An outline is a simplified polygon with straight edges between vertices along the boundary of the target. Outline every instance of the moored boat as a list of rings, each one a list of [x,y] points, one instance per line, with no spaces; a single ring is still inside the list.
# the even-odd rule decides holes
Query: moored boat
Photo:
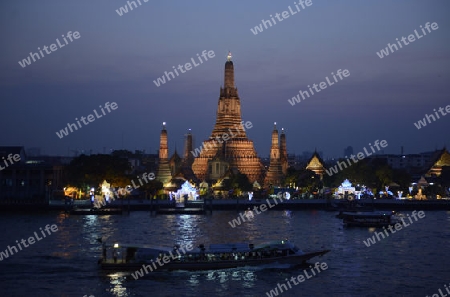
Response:
[[[375,211],[371,212],[343,212],[338,215],[342,218],[344,226],[353,227],[351,226],[368,227],[381,227],[385,226],[394,225],[399,222],[399,220],[394,212],[386,212]]]
[[[156,214],[166,214],[170,215],[175,214],[186,214],[197,215],[204,214],[206,213],[205,209],[201,208],[161,208],[156,211]]]
[[[208,270],[233,268],[247,266],[256,266],[268,264],[288,264],[292,266],[304,264],[305,262],[314,257],[321,256],[329,252],[329,250],[322,250],[310,252],[304,252],[287,240],[277,240],[256,245],[247,243],[221,244],[211,244],[208,249],[202,244],[195,248],[192,245],[181,248],[178,245],[173,248],[157,247],[145,245],[120,244],[116,243],[111,245],[103,244],[103,256],[98,262],[102,269],[111,270],[136,270],[145,267],[151,272],[161,270]]]
[[[122,209],[102,208],[93,208],[91,209],[73,209],[69,211],[70,214],[75,215],[121,215],[122,213]]]

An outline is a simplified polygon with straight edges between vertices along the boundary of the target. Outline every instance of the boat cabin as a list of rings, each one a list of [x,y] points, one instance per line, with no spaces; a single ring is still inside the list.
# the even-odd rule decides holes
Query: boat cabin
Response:
[[[344,225],[349,226],[377,227],[392,225],[398,221],[394,217],[392,212],[343,212],[339,215],[343,220]]]
[[[226,261],[233,261],[282,257],[294,255],[299,255],[304,254],[300,249],[290,242],[286,240],[263,243],[258,245],[244,243],[222,244],[211,244],[208,249],[202,244],[192,250],[188,250],[181,248],[177,245],[172,248],[143,245],[120,244],[116,243],[111,245],[103,244],[103,252],[102,263],[147,263],[168,257],[173,261],[178,262],[203,262]]]

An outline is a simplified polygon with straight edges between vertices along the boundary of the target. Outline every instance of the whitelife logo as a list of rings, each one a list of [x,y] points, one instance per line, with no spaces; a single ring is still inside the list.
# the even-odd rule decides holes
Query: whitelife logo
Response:
[[[16,241],[17,247],[13,245],[12,247],[8,245],[6,250],[4,251],[0,251],[0,261],[9,257],[16,253],[20,250],[22,250],[22,245],[26,248],[33,244],[37,241],[41,240],[47,236],[44,231],[41,226],[41,228],[39,228],[43,237],[40,237],[37,232],[34,232],[34,236],[29,237],[28,240],[22,239],[21,239],[20,243],[17,239]],[[53,231],[53,233],[58,231],[58,228],[56,224],[51,225],[51,227],[48,223],[44,228],[48,235],[51,235]],[[28,241],[28,246],[27,244]]]
[[[178,255],[174,255],[171,250],[168,252],[170,256],[169,258],[169,256],[165,254],[158,257],[154,260],[158,263],[159,267],[161,267],[168,263],[172,260],[176,260],[181,258],[180,257],[188,252],[192,251],[194,247],[192,244],[189,244],[184,247],[182,247],[174,249],[174,251]],[[156,270],[157,270],[158,266],[156,266],[156,264],[153,259],[151,259],[151,263],[147,265],[143,264],[141,269],[137,270],[133,273],[131,273],[132,277],[136,280],[141,277],[145,276],[147,274]]]
[[[37,53],[30,52],[30,54],[28,58],[23,59],[23,60],[18,62],[21,67],[25,69],[26,66],[31,64],[31,58],[35,63],[36,61],[36,57],[38,61],[42,57],[44,57],[44,55],[42,51],[43,49],[47,55],[48,55],[55,51],[59,48],[61,48],[68,44],[69,44],[66,38],[66,37],[73,43],[74,39],[78,39],[81,37],[79,32],[77,31],[73,32],[73,34],[70,30],[65,37],[63,34],[62,36],[65,42],[65,44],[61,44],[61,43],[58,38],[56,40],[59,47],[58,48],[56,44],[52,44],[49,46],[44,45],[42,50],[39,46],[38,49],[41,56]],[[51,51],[47,50],[50,49]]]
[[[191,151],[191,154],[195,157],[196,157],[201,154],[204,149],[206,151],[212,148],[214,148],[222,144],[222,143],[239,135],[240,131],[241,130],[245,132],[247,128],[248,129],[249,129],[253,127],[252,122],[248,121],[244,123],[242,120],[240,124],[237,128],[235,124],[233,127],[237,132],[237,134],[234,134],[230,129],[232,128],[228,128],[229,133],[231,134],[225,133],[221,135],[216,136],[216,138],[211,139],[205,143],[204,141],[202,145],[203,146],[201,146],[197,148],[196,147],[194,151]]]
[[[299,94],[294,97],[291,98],[293,99],[288,99],[288,102],[293,106],[297,103],[301,103],[300,95],[304,100],[306,99],[305,95],[309,98],[311,92],[311,96],[315,94],[312,88],[318,93],[322,90],[326,89],[329,86],[333,85],[347,77],[350,76],[350,72],[346,69],[342,71],[340,68],[336,73],[337,74],[335,75],[333,72],[331,73],[334,79],[334,82],[330,81],[330,80],[327,75],[327,77],[325,78],[327,82],[321,82],[318,84],[313,84],[311,88],[309,84],[308,86],[310,93],[306,91],[299,90]],[[340,79],[339,81],[336,77],[336,75],[337,75]],[[317,88],[320,87],[320,89]]]
[[[356,155],[351,154],[349,160],[346,155],[346,160],[349,166],[353,165],[350,161],[350,159],[351,159],[354,163],[353,164],[354,164],[363,159],[371,155],[376,152],[373,147],[371,143],[369,143],[372,153],[371,153],[367,151],[366,147],[364,147],[364,153],[360,152]],[[347,168],[347,164],[344,162],[337,161],[337,165],[328,169],[326,169],[326,173],[330,176],[337,173],[341,170],[343,170],[342,166],[340,165],[343,165],[345,169]],[[388,146],[388,144],[386,140],[381,140],[383,141],[375,140],[374,145],[378,151],[382,148],[384,148]],[[338,168],[339,165],[339,169]]]
[[[443,297],[450,296],[448,295],[443,293],[441,289],[439,288],[438,292],[440,293],[438,295],[437,293],[430,296],[428,295],[425,297]],[[448,286],[447,288],[447,284],[444,284],[444,287],[447,292],[448,293],[450,294],[450,290]]]
[[[155,179],[155,174],[153,172],[149,173],[145,172],[147,173],[142,174],[142,178],[147,184],[150,181]],[[139,186],[136,185],[134,181],[135,180],[131,180],[131,182],[133,186],[134,189],[138,189],[139,187],[144,185],[144,183],[142,181],[140,176],[137,176],[138,180],[140,184]]]
[[[433,109],[435,113],[435,117],[433,114],[427,115],[429,114],[425,114],[425,118],[424,116],[423,120],[420,120],[416,123],[414,123],[417,129],[421,129],[421,128],[426,126],[427,125],[427,121],[425,120],[428,120],[428,123],[431,124],[431,119],[434,121],[432,122],[436,121],[436,117],[438,119],[440,119],[438,112],[437,113],[436,109]],[[443,116],[448,115],[446,114],[450,113],[450,105],[445,106],[445,111],[447,112],[442,111],[444,110],[444,108],[440,107],[438,110],[441,114]]]
[[[299,0],[298,3],[294,2],[297,11],[295,11],[290,7],[292,6],[288,6],[289,11],[284,11],[280,14],[281,13],[276,13],[275,16],[279,22],[280,22],[296,14],[301,11],[299,4],[302,8],[302,10],[305,10],[307,6],[308,7],[312,5],[312,1],[310,0],[302,1],[304,0]],[[256,35],[263,32],[263,24],[265,29],[267,29],[271,27],[277,23],[273,16],[271,14],[270,17],[272,21],[268,20],[263,19],[261,24],[250,29],[253,34]],[[279,17],[281,16],[282,18]],[[272,24],[273,21],[273,25]]]
[[[404,227],[406,227],[414,223],[413,222],[411,218],[412,217],[413,217],[417,223],[419,217],[421,219],[425,217],[425,213],[422,211],[416,212],[418,211],[414,210],[411,215],[411,217],[407,213],[407,217],[409,220],[410,224],[406,223],[403,217],[402,216],[401,220],[403,224],[397,223],[394,225],[396,231],[393,230],[393,226],[392,225],[388,226],[389,231],[393,234],[400,230]],[[363,243],[368,247],[375,244],[378,241],[385,238],[385,234],[387,238],[388,236],[389,238],[389,234],[387,231],[385,227],[383,227],[384,235],[383,232],[375,232],[374,231],[375,235],[369,238],[366,239],[368,240],[363,240]]]
[[[196,67],[200,65],[204,62],[201,57],[203,57],[205,61],[208,61],[208,57],[211,59],[215,57],[215,54],[213,50],[208,51],[207,53],[205,49],[200,56],[197,52],[197,57],[200,64],[197,64],[193,57],[191,60],[192,64],[190,63],[189,62],[184,64],[184,65],[179,64],[177,67],[173,66],[174,72],[175,72],[177,77],[179,76],[177,69],[182,73],[186,73],[188,71],[192,69],[192,65],[193,63],[194,67]],[[160,88],[161,85],[166,83],[166,77],[168,82],[170,80],[175,78],[175,76],[173,72],[169,71],[169,72],[165,71],[163,76],[156,78],[158,79],[153,81],[156,86]],[[172,78],[169,77],[172,76]]]
[[[394,52],[394,48],[396,52],[400,49],[398,48],[399,47],[402,48],[402,44],[398,38],[396,38],[396,39],[398,46],[394,42],[393,44],[389,43],[388,43],[386,48],[381,50],[378,52],[376,52],[380,59],[384,58],[384,57],[389,55],[389,49],[393,54]],[[416,40],[416,36],[418,40],[419,39],[423,37],[427,34],[424,28],[420,25],[421,30],[424,35],[420,35],[415,29],[414,32],[416,34],[411,34],[406,38],[407,37],[402,36],[401,40],[405,46],[408,45]],[[439,28],[437,23],[435,22],[432,23],[428,22],[425,25],[426,30],[427,28],[428,33],[431,33],[430,26],[432,30],[436,30]],[[408,39],[409,43],[405,40]]]
[[[19,154],[15,154],[14,156],[11,154],[9,154],[6,161],[5,158],[6,157],[2,157],[4,163],[6,167],[4,167],[0,165],[0,171],[8,167],[9,167],[9,165],[13,165],[15,161],[16,162],[18,162],[22,159],[21,158]],[[8,164],[7,160],[11,163],[9,164]]]
[[[291,281],[293,285],[297,285],[303,282],[307,279],[309,279],[316,275],[317,270],[317,274],[328,269],[327,263],[323,262],[322,263],[316,262],[314,266],[315,267],[309,266],[311,275],[309,274],[307,270],[303,270],[303,274],[299,274],[297,277],[293,276],[288,280],[286,277],[286,283],[284,284],[277,283],[277,287],[276,287],[268,292],[265,294],[269,297],[277,296],[287,290],[292,289]]]
[[[118,9],[116,11],[119,16],[121,16],[126,13],[128,13],[128,7],[130,8],[130,11],[132,11],[133,9],[132,3],[134,6],[134,8],[136,8],[138,7],[136,3],[136,1],[140,4],[138,5],[141,6],[142,5],[141,1],[143,1],[145,3],[149,2],[149,0],[137,0],[135,1],[127,1],[127,4],[122,7],[121,7]]]
[[[78,124],[78,128],[75,123],[68,123],[66,128],[65,129],[61,129],[60,132],[56,132],[56,134],[60,139],[69,134],[68,129],[72,132],[75,131],[71,128],[73,128],[77,131],[79,126],[80,130],[82,127],[80,123],[80,120],[82,121],[84,125],[87,125],[95,120],[95,119],[94,115],[90,114],[86,117],[82,116],[79,120],[75,118]],[[108,111],[109,114],[112,110],[117,110],[118,106],[116,102],[112,102],[111,105],[108,101],[104,106]],[[100,118],[104,116],[97,114],[97,110],[93,109],[94,113],[96,117],[96,118]],[[105,111],[104,111],[102,106],[100,105],[101,110],[103,115],[106,115]],[[85,122],[87,118],[88,122]]]

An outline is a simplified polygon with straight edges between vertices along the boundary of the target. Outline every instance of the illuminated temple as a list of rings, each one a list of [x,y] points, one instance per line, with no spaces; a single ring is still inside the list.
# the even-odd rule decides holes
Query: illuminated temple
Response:
[[[283,170],[281,162],[280,149],[278,136],[278,131],[276,127],[276,123],[274,123],[274,128],[272,134],[272,142],[270,154],[270,164],[265,177],[264,184],[266,186],[274,185],[278,185],[282,183],[283,177]]]
[[[231,54],[228,54],[228,60],[225,64],[225,71],[224,86],[220,90],[220,96],[218,104],[216,123],[209,139],[203,142],[203,150],[193,163],[192,168],[197,178],[203,180],[223,175],[230,168],[234,168],[238,169],[240,173],[246,174],[251,182],[257,181],[261,182],[264,177],[264,168],[257,154],[252,141],[248,139],[246,133],[241,116],[241,107],[239,95],[234,83],[234,66],[231,60]],[[226,134],[230,139],[223,142]]]
[[[210,137],[195,147],[203,149],[189,162],[185,162],[192,152],[192,137],[189,132],[188,143],[185,147],[184,158],[180,158],[176,152],[170,161],[170,168],[166,154],[160,155],[160,173],[164,175],[159,178],[165,184],[168,180],[170,171],[172,178],[179,178],[183,175],[183,171],[175,169],[189,166],[197,181],[217,181],[236,171],[246,175],[251,183],[257,182],[262,185],[264,181],[274,185],[279,185],[286,173],[287,167],[286,139],[283,131],[281,137],[281,143],[278,145],[278,131],[273,131],[271,152],[275,149],[278,153],[271,157],[271,163],[269,179],[266,179],[266,170],[256,152],[253,142],[247,138],[246,131],[252,127],[252,123],[242,119],[240,99],[234,81],[234,66],[229,53],[225,66],[224,85],[220,89],[220,94],[217,111],[216,122]],[[167,131],[163,128],[161,136],[161,147],[166,153],[167,145]],[[192,180],[192,177],[185,176],[185,180]],[[273,145],[280,146],[277,150]],[[274,142],[276,133],[277,142]]]

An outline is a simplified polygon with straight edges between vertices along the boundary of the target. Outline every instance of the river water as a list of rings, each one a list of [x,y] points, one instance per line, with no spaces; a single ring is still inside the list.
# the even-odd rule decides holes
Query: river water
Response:
[[[425,211],[425,217],[368,247],[363,242],[374,234],[371,228],[343,228],[341,220],[335,218],[335,212],[309,210],[305,211],[282,211],[270,210],[254,216],[252,220],[232,228],[228,222],[239,215],[234,211],[217,211],[210,215],[188,215],[150,216],[149,212],[139,211],[120,216],[67,216],[61,212],[51,212],[39,214],[1,214],[0,220],[3,231],[0,240],[0,252],[16,244],[16,240],[27,239],[46,225],[56,224],[59,230],[0,261],[0,296],[96,296],[241,296],[245,297],[266,296],[268,292],[292,277],[296,277],[308,268],[278,269],[247,268],[196,272],[156,272],[136,280],[128,273],[115,273],[98,270],[97,261],[101,254],[101,246],[96,239],[100,237],[113,241],[169,246],[206,243],[251,242],[258,243],[268,240],[288,238],[303,250],[330,249],[331,252],[310,262],[325,262],[329,268],[298,284],[290,283],[291,287],[278,296],[423,296],[437,294],[439,289],[445,292],[445,286],[450,284],[450,211]]]

